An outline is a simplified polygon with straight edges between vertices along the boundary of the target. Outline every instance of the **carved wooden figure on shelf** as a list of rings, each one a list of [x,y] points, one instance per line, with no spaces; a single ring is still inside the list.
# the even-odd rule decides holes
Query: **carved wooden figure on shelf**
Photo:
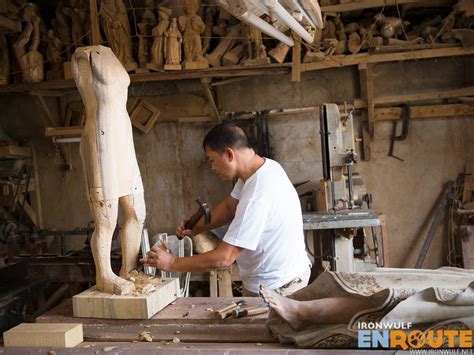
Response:
[[[63,11],[64,15],[70,19],[71,25],[71,36],[72,42],[76,48],[84,45],[85,29],[84,29],[86,17],[85,19],[86,14],[83,9],[79,8],[79,3],[75,0],[70,1],[72,7],[64,7]]]
[[[26,24],[22,32],[17,40],[13,45],[14,52],[18,62],[24,82],[36,82],[44,80],[44,70],[43,66],[44,62],[42,54],[38,50],[40,42],[40,19],[36,12],[36,5],[28,2],[23,8],[22,19]],[[28,49],[25,47],[29,44]]]
[[[244,65],[259,65],[270,64],[270,60],[267,56],[264,44],[263,46],[261,31],[257,28],[253,26],[245,25],[244,28],[244,50],[246,59],[244,61]]]
[[[158,25],[152,30],[153,44],[151,50],[151,60],[152,62],[147,65],[148,69],[157,70],[163,69],[164,63],[165,62],[164,57],[165,35],[170,23],[170,18],[172,11],[171,9],[165,7],[159,6],[158,8],[159,20]]]
[[[47,80],[59,80],[63,79],[63,59],[61,53],[61,43],[59,39],[55,35],[54,30],[50,29],[47,33],[46,42],[47,47],[46,52],[47,60],[50,64],[51,68],[47,75]]]
[[[85,171],[91,209],[94,217],[95,229],[91,240],[91,244],[96,270],[96,279],[98,290],[105,292],[119,294],[128,294],[134,290],[134,284],[127,280],[131,271],[135,269],[140,246],[142,229],[145,216],[145,206],[142,182],[134,147],[131,122],[126,109],[127,94],[130,78],[120,62],[110,48],[102,46],[91,46],[77,48],[72,59],[73,75],[85,106],[86,118],[81,140],[80,149]],[[110,257],[112,236],[116,226],[119,203],[125,218],[120,233],[122,252],[122,265],[119,277],[112,272]]]
[[[180,66],[181,58],[181,50],[182,36],[178,28],[177,19],[173,18],[170,25],[169,29],[165,33],[166,40],[165,41],[165,53],[166,63],[164,67],[165,70],[181,70],[181,64]]]
[[[100,10],[100,20],[107,40],[112,50],[128,72],[136,69],[137,65],[132,54],[131,31],[127,13],[125,6],[122,0],[102,0],[102,4]]]
[[[202,44],[200,34],[204,32],[206,26],[202,19],[196,14],[199,8],[199,4],[198,0],[185,0],[185,15],[179,17],[179,27],[183,35],[184,59],[184,69],[190,69],[209,68],[209,63],[203,56]]]
[[[1,33],[0,34],[0,85],[4,85],[8,83],[10,66],[10,60],[7,40],[6,40],[5,36]]]
[[[64,12],[64,5],[63,1],[58,1],[55,12],[55,18],[52,22],[54,30],[63,46],[71,44],[71,34],[70,27],[68,22],[68,18],[66,16]],[[68,61],[70,58],[71,52],[66,53]]]

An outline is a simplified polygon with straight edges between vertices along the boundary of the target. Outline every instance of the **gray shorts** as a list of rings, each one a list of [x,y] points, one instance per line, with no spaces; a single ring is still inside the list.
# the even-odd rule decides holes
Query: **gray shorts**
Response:
[[[275,290],[278,293],[283,296],[287,296],[307,286],[310,277],[311,271],[310,265],[303,273]],[[260,296],[256,293],[252,292],[244,288],[242,290],[242,297],[255,297]]]

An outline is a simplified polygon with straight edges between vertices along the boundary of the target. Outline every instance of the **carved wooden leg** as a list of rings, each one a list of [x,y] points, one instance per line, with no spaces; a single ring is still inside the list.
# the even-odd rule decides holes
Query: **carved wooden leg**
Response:
[[[98,289],[103,292],[119,294],[127,294],[132,292],[135,287],[133,283],[123,279],[114,274],[112,270],[110,257],[112,236],[115,228],[117,219],[118,199],[106,201],[97,201],[91,202],[92,210],[94,216],[95,228],[91,241],[91,245],[96,269],[96,281]]]
[[[120,197],[119,202],[123,212],[124,218],[123,224],[121,227],[120,236],[122,251],[122,265],[119,276],[128,280],[130,272],[136,268],[137,264],[137,257],[140,247],[142,230],[146,213],[145,208],[144,195],[141,193]]]

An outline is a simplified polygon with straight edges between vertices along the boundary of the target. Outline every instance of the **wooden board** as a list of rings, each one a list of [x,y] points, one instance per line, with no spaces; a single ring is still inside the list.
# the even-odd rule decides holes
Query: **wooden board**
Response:
[[[26,347],[30,346],[73,347],[77,345],[83,341],[83,329],[82,324],[78,323],[68,324],[67,323],[57,324],[52,323],[48,324],[30,323],[23,323],[7,331],[3,334],[4,340],[4,345],[7,347]]]
[[[65,302],[35,319],[39,323],[68,323],[80,321],[84,327],[84,340],[89,341],[107,342],[116,341],[139,341],[141,332],[145,331],[149,332],[154,341],[169,341],[175,337],[179,338],[181,342],[206,342],[233,343],[237,342],[248,343],[269,343],[276,342],[265,324],[269,313],[239,318],[230,317],[223,320],[217,317],[215,310],[225,307],[234,302],[244,300],[247,306],[258,306],[264,301],[259,297],[212,298],[206,297],[189,297],[187,298],[179,298],[163,309],[150,319],[143,319],[139,321],[132,321],[124,319],[113,319],[75,318],[72,312],[72,305],[70,300]]]
[[[97,291],[95,286],[73,297],[73,312],[75,317],[96,318],[125,319],[148,319],[172,302],[179,296],[179,282],[177,278],[163,280],[161,284],[155,286],[157,290],[147,295],[136,296],[128,295],[115,295]]]
[[[22,158],[31,157],[31,151],[29,147],[23,147],[12,145],[5,145],[0,147],[0,157],[5,158]]]
[[[223,323],[227,324],[242,323],[246,324],[253,323],[265,324],[268,314],[257,315],[249,317],[239,318],[228,318],[223,321],[220,318],[216,317],[215,310],[220,309],[234,302],[244,300],[247,306],[259,306],[264,301],[259,297],[243,297],[223,298],[201,297],[188,297],[186,298],[179,298],[164,308],[150,319],[142,319],[139,323],[146,324],[152,324],[156,323],[165,324],[219,324]],[[74,318],[72,300],[69,299],[46,313],[36,318],[36,322],[41,323],[71,323],[79,321],[84,324],[95,324],[95,323],[115,325],[126,325],[131,323],[124,319],[103,319],[99,320],[92,318]]]

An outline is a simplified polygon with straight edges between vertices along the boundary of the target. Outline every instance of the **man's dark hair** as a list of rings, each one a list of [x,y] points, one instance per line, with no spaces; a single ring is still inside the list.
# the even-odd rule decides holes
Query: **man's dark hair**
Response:
[[[203,147],[204,149],[208,148],[220,154],[222,154],[226,148],[231,148],[235,149],[244,148],[252,148],[249,142],[249,140],[244,130],[235,123],[221,123],[210,130],[206,135],[203,142]]]

